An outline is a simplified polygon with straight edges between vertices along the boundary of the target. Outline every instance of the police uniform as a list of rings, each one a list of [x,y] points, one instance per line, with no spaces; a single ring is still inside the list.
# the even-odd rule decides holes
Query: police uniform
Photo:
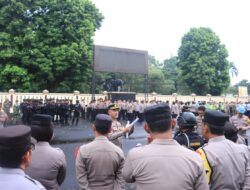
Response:
[[[207,174],[207,178],[209,182],[211,190],[231,189],[234,190],[246,189],[250,189],[250,176],[249,153],[247,147],[242,145],[238,145],[229,140],[226,139],[224,135],[216,135],[218,136],[209,139],[208,144],[204,146],[200,149],[198,151],[202,157]],[[214,127],[224,127],[225,123],[229,118],[223,113],[219,111],[206,111],[204,117],[204,122],[208,123]]]
[[[32,153],[32,161],[30,165],[26,170],[25,173],[42,183],[46,189],[50,189],[57,190],[64,180],[66,175],[66,161],[65,156],[62,150],[58,148],[51,147],[48,141],[38,141],[35,146],[35,150]],[[34,135],[34,138],[40,138],[38,137],[47,131],[52,130],[51,133],[53,133],[52,126],[52,119],[49,115],[41,114],[33,115],[32,120],[31,130]],[[40,128],[44,129],[41,132]]]
[[[19,189],[26,190],[45,190],[45,188],[37,181],[31,178],[27,175],[26,176],[24,172],[21,168],[7,167],[6,166],[7,163],[3,163],[2,160],[6,156],[6,152],[15,151],[20,151],[20,149],[24,149],[25,152],[27,146],[30,146],[31,141],[30,136],[30,128],[25,126],[11,126],[13,127],[9,127],[0,129],[0,189],[3,190],[15,190]]]
[[[184,132],[179,131],[174,138],[180,145],[183,145],[188,148],[192,150],[196,150],[202,146],[204,145],[204,141],[202,137],[197,133],[191,130],[188,130]]]
[[[32,153],[32,162],[25,172],[25,173],[42,183],[46,189],[55,189],[53,190],[59,189],[60,184],[61,185],[65,178],[66,172],[66,161],[65,156],[62,150],[58,148],[52,148],[48,142],[39,142],[35,145],[35,149]]]
[[[183,145],[192,150],[196,150],[205,144],[203,138],[197,133],[193,131],[195,131],[195,127],[197,124],[196,118],[194,114],[191,112],[184,112],[180,114],[180,115],[177,119],[177,123],[180,128],[178,132],[176,134],[174,138],[180,145]]]
[[[241,116],[243,117],[239,117],[237,113],[236,115],[232,116],[230,120],[231,123],[239,129],[239,136],[240,134],[243,138],[247,139],[246,130],[250,127],[248,126],[249,120],[249,118],[247,116],[243,115]]]
[[[112,123],[111,128],[111,132],[108,137],[110,141],[111,141],[116,145],[122,149],[122,138],[124,134],[123,129],[124,128],[119,121],[115,120],[113,120]],[[113,109],[115,110],[120,108],[115,104],[110,104],[108,107],[108,109]]]
[[[124,189],[124,181],[121,175],[122,168],[124,164],[124,155],[121,149],[108,140],[106,136],[102,135],[97,137],[90,143],[86,145],[82,145],[79,150],[76,160],[76,175],[79,186],[81,190],[91,189],[92,190],[115,190]],[[95,127],[110,127],[112,121],[110,116],[102,114],[96,115],[95,123]]]
[[[160,190],[164,189],[179,190],[185,189],[186,190],[208,190],[208,185],[206,181],[205,174],[202,161],[196,153],[180,145],[174,139],[155,139],[152,143],[139,147],[134,148],[130,150],[127,156],[123,170],[123,176],[126,182],[135,182],[137,190]],[[171,122],[171,112],[169,106],[165,104],[158,104],[145,109],[144,113],[146,122],[153,127],[158,125],[158,122]]]

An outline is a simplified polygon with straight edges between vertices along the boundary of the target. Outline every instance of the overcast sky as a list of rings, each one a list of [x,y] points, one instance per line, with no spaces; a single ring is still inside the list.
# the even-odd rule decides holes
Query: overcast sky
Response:
[[[235,63],[239,71],[239,76],[230,82],[235,83],[243,79],[250,80],[250,4],[250,0],[91,0],[104,16],[101,28],[97,31],[94,39],[96,44],[117,47],[146,50],[157,59],[161,61],[174,55],[176,55],[181,44],[181,38],[189,31],[191,27],[210,27],[219,37],[222,44],[225,44],[229,54],[228,60]]]

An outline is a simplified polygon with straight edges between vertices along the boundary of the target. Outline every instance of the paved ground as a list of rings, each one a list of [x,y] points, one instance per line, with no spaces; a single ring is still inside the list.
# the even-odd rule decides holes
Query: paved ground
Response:
[[[62,190],[77,190],[78,188],[75,175],[75,149],[83,144],[85,144],[92,140],[94,137],[91,127],[91,123],[83,120],[80,121],[78,126],[66,126],[62,127],[58,126],[55,126],[54,131],[55,136],[53,142],[53,146],[61,148],[64,152],[66,156],[67,162],[67,173],[66,178],[64,182],[61,187]],[[135,147],[138,143],[145,144],[146,142],[146,134],[143,128],[143,124],[138,123],[135,127],[134,133],[127,139],[123,139],[123,149],[126,155],[131,148]],[[134,186],[131,184],[127,184],[126,187],[127,190],[135,190]]]

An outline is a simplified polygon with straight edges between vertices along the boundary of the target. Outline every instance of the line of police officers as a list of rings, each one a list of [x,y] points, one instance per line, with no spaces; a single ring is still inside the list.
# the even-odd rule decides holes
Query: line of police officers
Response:
[[[132,130],[132,126],[120,127],[121,131],[113,130],[112,123],[117,122],[117,118],[119,107],[114,104],[109,106],[109,116],[102,114],[98,114],[95,120],[93,128],[96,137],[94,141],[81,147],[77,156],[76,163],[76,169],[78,182],[81,189],[124,189],[124,180],[127,182],[135,182],[138,189],[163,189],[167,187],[170,189],[209,189],[230,189],[250,189],[250,176],[249,151],[247,147],[243,145],[238,145],[233,142],[226,139],[224,135],[226,127],[225,123],[228,121],[229,117],[225,114],[219,111],[205,111],[202,120],[201,132],[203,136],[208,143],[197,150],[201,157],[197,154],[177,143],[178,139],[181,135],[176,135],[176,141],[172,139],[172,131],[175,124],[172,118],[171,108],[166,104],[158,104],[145,108],[144,112],[146,123],[144,127],[149,136],[149,143],[150,144],[132,149],[127,156],[124,164],[124,156],[122,151],[119,147],[119,142],[117,147],[108,141],[119,138]],[[19,128],[15,127],[8,127],[0,130],[0,189],[12,189],[17,185],[13,182],[11,187],[6,185],[14,180],[18,173],[19,178],[18,185],[29,185],[42,189],[41,184],[25,175],[22,171],[27,169],[30,164],[31,151],[30,132],[27,127],[19,126]],[[181,128],[193,125],[195,123],[189,123],[193,118],[193,114],[184,112],[177,120]],[[36,127],[31,128],[31,132],[33,129],[33,136],[44,133],[44,127],[36,129]],[[57,189],[65,177],[61,173],[61,177],[56,176],[57,186],[50,189]],[[183,131],[184,136],[188,142],[189,146],[197,146],[192,140],[188,139],[188,133]],[[47,118],[43,118],[38,122],[32,125],[45,126],[49,123],[42,124]],[[61,167],[66,168],[64,161],[61,161]],[[36,164],[34,164],[34,171],[39,172]],[[117,137],[113,139],[109,137],[115,134]],[[56,173],[57,174],[61,170],[60,166]],[[50,179],[45,179],[43,185]],[[50,146],[46,142],[45,146]],[[53,175],[50,180],[55,178]],[[37,157],[42,159],[41,155]],[[207,173],[207,179],[204,177]],[[50,135],[47,140],[51,139]],[[39,145],[43,146],[44,142]],[[61,153],[61,157],[65,156]]]

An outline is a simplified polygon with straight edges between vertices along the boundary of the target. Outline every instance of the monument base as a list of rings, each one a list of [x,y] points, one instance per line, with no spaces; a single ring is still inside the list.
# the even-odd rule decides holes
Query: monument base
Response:
[[[136,99],[136,93],[134,92],[108,92],[108,99],[112,101],[122,100],[131,101],[135,101]]]

